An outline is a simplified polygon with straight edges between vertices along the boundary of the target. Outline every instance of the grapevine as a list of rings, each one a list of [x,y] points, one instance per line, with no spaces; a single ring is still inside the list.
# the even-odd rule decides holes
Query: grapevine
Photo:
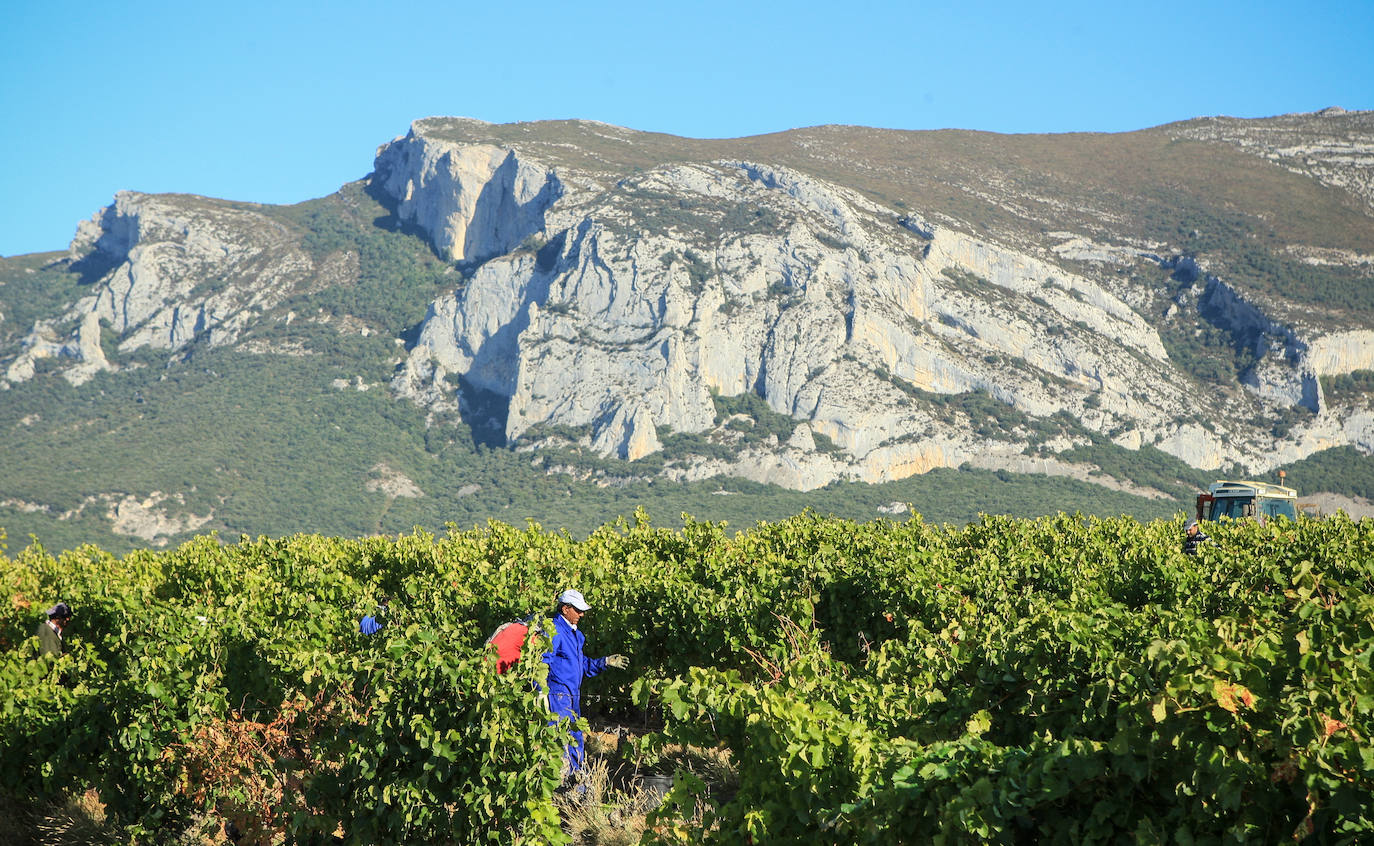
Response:
[[[1196,558],[1180,553],[1181,522],[1056,516],[1030,521],[988,517],[962,528],[886,520],[860,524],[808,514],[739,531],[689,520],[681,530],[657,528],[642,514],[579,539],[531,525],[366,538],[199,538],[174,550],[114,556],[90,546],[56,554],[34,545],[0,561],[0,793],[8,802],[37,804],[92,789],[130,842],[159,842],[206,819],[286,842],[537,843],[566,841],[556,801],[565,729],[548,721],[536,643],[509,674],[498,674],[482,643],[496,625],[532,612],[549,613],[558,590],[575,585],[592,601],[587,636],[598,652],[633,655],[632,674],[598,676],[592,690],[620,691],[665,720],[639,743],[646,750],[684,744],[726,750],[740,773],[738,790],[725,798],[684,772],[646,830],[645,841],[872,843],[1187,842],[1365,842],[1374,836],[1374,520],[1220,523]],[[35,610],[61,598],[78,610],[64,656],[37,657]],[[392,610],[378,635],[361,635],[357,623],[387,596]]]

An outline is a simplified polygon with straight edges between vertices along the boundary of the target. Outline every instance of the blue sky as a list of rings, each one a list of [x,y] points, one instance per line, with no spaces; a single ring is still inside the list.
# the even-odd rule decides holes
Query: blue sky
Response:
[[[598,3],[335,2],[113,3],[9,0],[0,37],[0,256],[64,249],[79,222],[110,202],[116,190],[194,193],[239,200],[286,204],[324,195],[370,172],[375,149],[426,115],[461,115],[496,122],[580,117],[693,137],[735,137],[833,122],[918,130],[957,127],[1003,132],[1127,131],[1203,115],[1263,116],[1324,108],[1374,109],[1374,0],[1288,2],[1199,0],[1129,4],[1070,2],[786,2]]]

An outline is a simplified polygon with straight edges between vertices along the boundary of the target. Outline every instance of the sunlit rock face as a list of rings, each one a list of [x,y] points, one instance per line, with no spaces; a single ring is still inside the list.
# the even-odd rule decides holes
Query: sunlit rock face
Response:
[[[1260,467],[1333,439],[1315,434],[1276,453],[1272,439],[1224,416],[1199,421],[1198,386],[1177,371],[1151,318],[1085,269],[1149,254],[1077,239],[1069,250],[1027,252],[936,222],[930,210],[890,210],[846,188],[782,166],[739,159],[664,165],[612,180],[592,169],[546,166],[516,148],[428,139],[424,122],[378,155],[378,172],[405,218],[425,228],[439,252],[468,255],[477,233],[521,233],[480,238],[487,259],[465,287],[434,302],[411,355],[509,399],[505,436],[510,442],[548,425],[586,428],[591,446],[603,455],[634,459],[660,448],[657,432],[715,433],[720,429],[712,398],[751,392],[839,448],[823,456],[796,440],[749,452],[730,466],[702,461],[679,476],[725,471],[806,490],[836,479],[890,480],[992,454],[1019,454],[1034,440],[1029,431],[987,433],[965,413],[935,414],[930,398],[981,391],[1033,423],[1062,413],[1132,449],[1151,444],[1200,468]],[[1358,368],[1367,347],[1364,335],[1301,335],[1215,279],[1191,306],[1208,310],[1231,331],[1267,339],[1241,383],[1266,404],[1322,411],[1319,374]],[[1205,282],[1205,270],[1193,258],[1154,258]],[[474,194],[509,218],[476,222]],[[418,399],[425,393],[412,379],[396,385]]]
[[[830,162],[845,161],[853,174],[875,169],[853,151],[882,131],[827,126],[787,135],[776,162],[762,143],[693,142],[583,122],[495,126],[464,119],[434,118],[380,148],[364,189],[391,214],[376,225],[422,237],[454,278],[428,303],[424,318],[395,341],[394,369],[360,378],[360,383],[390,385],[393,397],[437,411],[468,411],[480,393],[499,441],[536,448],[551,432],[613,461],[668,457],[646,471],[684,480],[725,473],[804,490],[841,480],[885,481],[967,463],[992,469],[1051,467],[1050,455],[1096,439],[1134,451],[1153,446],[1198,468],[1262,471],[1332,446],[1374,444],[1374,414],[1361,396],[1328,398],[1323,380],[1374,370],[1374,332],[1367,315],[1296,306],[1249,287],[1175,244],[1137,242],[1113,229],[1117,219],[1054,196],[1030,195],[998,176],[964,165],[951,185],[1027,222],[1020,230],[967,219],[941,206],[892,201],[886,187],[835,177]],[[202,344],[261,351],[264,341],[246,340],[255,326],[332,318],[292,310],[302,294],[357,284],[364,259],[351,249],[313,250],[299,220],[265,207],[196,197],[126,193],[78,227],[68,258],[88,276],[79,296],[18,332],[0,360],[3,385],[18,384],[51,366],[79,385],[141,350],[182,356]],[[1194,143],[1231,145],[1248,156],[1300,169],[1357,205],[1368,202],[1372,122],[1360,116],[1326,115],[1258,122],[1198,121],[1159,130]],[[1283,248],[1297,263],[1369,274],[1374,250],[1293,243]],[[751,395],[786,425],[764,438],[723,408]],[[1225,358],[1221,381],[1201,382],[1179,349]],[[779,161],[806,150],[814,169]],[[1188,347],[1194,336],[1211,333],[1225,343]],[[912,158],[894,166],[919,176],[925,162]],[[339,331],[371,332],[344,317]]]

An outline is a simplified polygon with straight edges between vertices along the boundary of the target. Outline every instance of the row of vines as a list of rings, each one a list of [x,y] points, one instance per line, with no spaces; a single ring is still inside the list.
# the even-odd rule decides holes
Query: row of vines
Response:
[[[1374,827],[1374,520],[1217,524],[1195,558],[1180,553],[1181,524],[1061,515],[1030,521],[989,517],[961,528],[911,521],[857,523],[806,515],[736,533],[710,522],[655,529],[643,514],[579,540],[533,526],[350,540],[309,536],[229,542],[206,536],[169,552],[138,551],[119,559],[91,546],[54,556],[35,546],[0,560],[0,794],[11,803],[34,803],[94,788],[130,842],[163,842],[199,820],[232,821],[238,830],[292,843],[565,843],[556,802],[565,729],[550,724],[537,690],[543,664],[528,655],[510,674],[497,675],[481,644],[499,622],[547,610],[560,589],[578,586],[594,605],[584,624],[592,654],[627,653],[633,666],[587,682],[662,712],[665,725],[644,743],[725,748],[739,770],[739,789],[725,799],[682,771],[645,838],[668,842],[775,843],[1074,843],[1371,842]],[[77,610],[63,657],[39,659],[33,632],[44,606],[62,598]],[[357,620],[390,596],[390,623],[373,637],[359,634]]]

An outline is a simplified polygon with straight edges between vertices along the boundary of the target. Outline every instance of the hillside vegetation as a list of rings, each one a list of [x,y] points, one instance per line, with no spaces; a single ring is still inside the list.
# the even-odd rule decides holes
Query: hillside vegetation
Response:
[[[349,538],[530,520],[580,538],[642,506],[677,526],[681,515],[743,527],[805,510],[861,521],[912,507],[934,522],[961,524],[991,513],[1029,518],[1064,511],[1152,520],[1188,511],[1194,492],[1216,478],[1286,471],[1301,493],[1371,497],[1374,378],[1365,339],[1374,307],[1374,202],[1363,151],[1374,141],[1374,114],[1321,113],[1250,121],[1203,119],[1129,133],[1007,136],[966,131],[910,132],[830,125],[741,139],[688,139],[573,120],[499,125],[439,117],[415,124],[434,143],[495,146],[551,182],[548,214],[564,222],[500,242],[501,255],[450,258],[375,174],[307,203],[277,207],[180,195],[123,195],[80,230],[70,252],[0,258],[0,528],[59,550],[93,542],[114,553],[176,544],[205,533],[282,537],[305,531]],[[529,335],[462,371],[425,358],[424,331],[491,318],[484,340]],[[1049,276],[1023,292],[962,265],[964,249]],[[664,406],[695,390],[694,416],[630,415],[650,392],[626,374],[659,373]],[[479,307],[515,297],[492,279],[544,292],[504,325]],[[532,372],[541,360],[568,384],[500,384],[493,371]],[[621,323],[598,322],[603,299],[665,312]],[[750,331],[759,339],[760,360],[743,365],[717,349]],[[616,419],[651,449],[632,455],[606,433]],[[1302,357],[1331,336],[1343,337],[1318,370]],[[942,271],[920,265],[937,242],[950,250]],[[854,279],[873,283],[861,309]]]
[[[946,470],[883,485],[841,485],[804,493],[732,478],[679,484],[651,477],[652,469],[576,454],[546,460],[573,473],[549,473],[527,453],[480,446],[462,421],[428,427],[421,411],[387,397],[379,386],[365,392],[332,384],[351,373],[317,355],[299,360],[211,351],[167,368],[150,366],[127,376],[102,376],[77,388],[58,378],[36,380],[13,389],[0,411],[0,429],[10,432],[3,495],[8,499],[52,504],[52,513],[0,510],[0,525],[16,540],[33,535],[54,551],[93,542],[118,553],[146,544],[111,532],[105,511],[123,500],[123,492],[91,501],[93,491],[186,490],[177,510],[211,518],[196,528],[172,533],[175,538],[216,530],[225,537],[294,535],[303,527],[347,537],[407,532],[416,527],[438,532],[449,522],[468,528],[494,519],[564,528],[580,538],[642,506],[675,521],[682,513],[739,527],[790,516],[808,508],[853,519],[870,519],[881,506],[913,504],[935,521],[962,522],[982,512],[1034,517],[1068,507],[1088,513],[1168,517],[1187,503],[1147,499],[1072,480],[970,470]],[[20,413],[50,420],[91,417],[97,425],[49,428],[21,423]],[[377,483],[396,472],[413,482],[423,496],[393,495]]]
[[[481,525],[492,519],[565,528],[579,538],[642,507],[674,523],[681,514],[742,527],[812,509],[846,519],[869,520],[889,505],[909,505],[935,522],[963,523],[982,513],[1032,517],[1067,509],[1103,516],[1128,515],[1144,520],[1191,510],[1192,495],[1219,474],[1201,473],[1164,454],[1126,450],[1104,441],[1077,449],[1066,458],[1096,465],[1112,478],[1132,480],[1168,495],[1155,500],[1072,479],[968,469],[944,469],[884,485],[840,484],[805,493],[728,477],[681,484],[653,477],[655,457],[627,464],[570,450],[534,460],[530,453],[483,446],[460,418],[433,426],[416,408],[387,398],[381,385],[365,391],[333,384],[353,377],[353,368],[321,355],[299,357],[208,350],[187,360],[166,363],[149,356],[148,365],[131,373],[103,375],[77,388],[53,374],[13,388],[0,406],[0,431],[6,432],[6,465],[0,472],[0,524],[15,540],[33,536],[54,551],[94,543],[119,554],[154,540],[113,533],[107,512],[133,491],[186,491],[176,510],[209,518],[206,523],[157,536],[159,543],[217,529],[224,537],[291,535],[305,528],[347,537]],[[1374,499],[1374,459],[1344,447],[1284,468],[1303,495],[1321,490]],[[405,475],[423,496],[395,496],[376,483],[393,473]],[[364,339],[340,339],[324,327],[316,343],[364,345]],[[42,421],[90,420],[88,424],[47,427]],[[24,510],[19,502],[46,503],[49,511]],[[385,340],[374,342],[373,356],[387,356]]]

